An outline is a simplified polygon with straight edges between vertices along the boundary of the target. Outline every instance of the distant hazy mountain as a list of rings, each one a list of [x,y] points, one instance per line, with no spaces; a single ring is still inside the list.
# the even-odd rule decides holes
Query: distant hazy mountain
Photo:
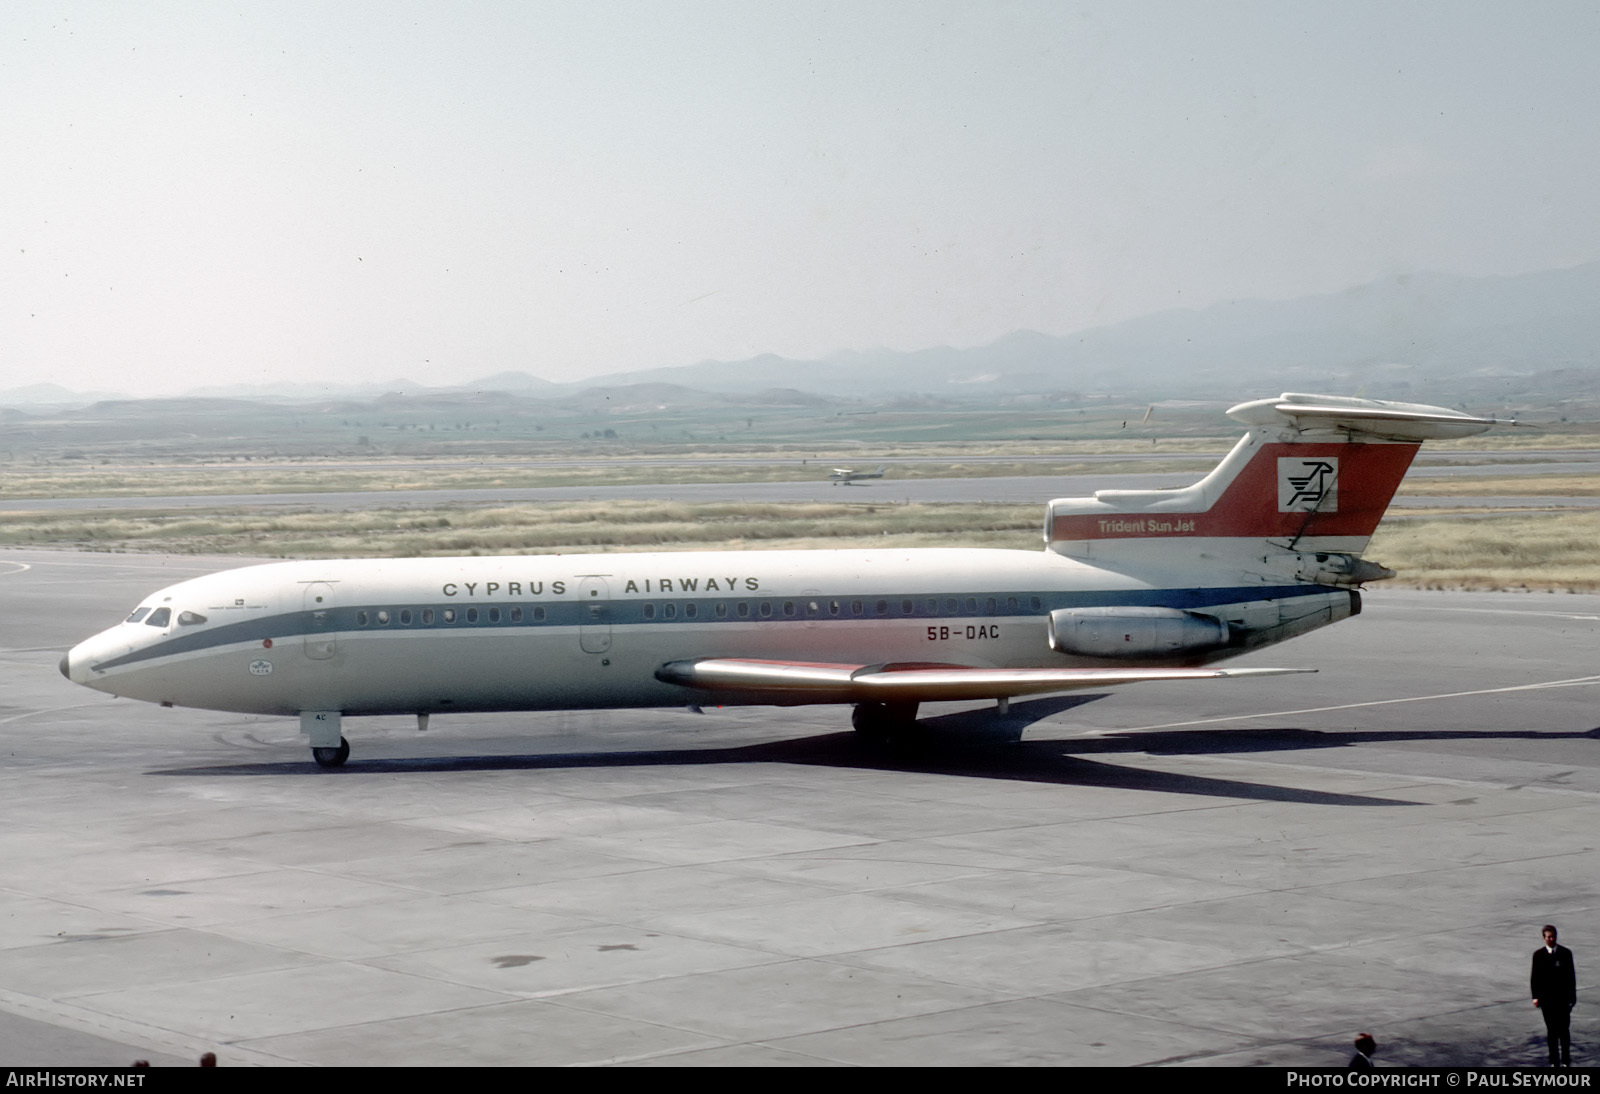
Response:
[[[379,383],[347,384],[327,382],[272,382],[260,384],[241,384],[208,386],[189,390],[181,397],[188,398],[257,399],[303,401],[356,398],[361,399],[373,398],[392,393],[415,394],[432,390],[430,386],[403,379]]]
[[[494,391],[504,391],[519,394],[539,396],[552,395],[563,391],[563,386],[534,376],[524,371],[505,371],[475,381],[465,385],[458,385],[459,389]]]
[[[957,397],[1045,391],[1158,392],[1166,396],[1229,395],[1244,388],[1360,387],[1375,395],[1467,383],[1475,387],[1562,370],[1600,369],[1600,262],[1568,269],[1497,278],[1466,278],[1430,273],[1394,276],[1339,293],[1284,301],[1238,300],[1198,309],[1176,309],[1058,337],[1024,330],[970,350],[941,347],[904,353],[881,350],[838,354],[821,360],[795,361],[768,355],[737,362],[706,363],[597,377],[591,385],[663,381],[710,390],[749,391],[780,385],[837,395],[924,392]]]
[[[813,407],[818,408],[837,405],[838,399],[790,388],[769,388],[756,391],[735,390],[709,391],[679,384],[656,381],[611,385],[581,386],[575,391],[557,396],[548,396],[543,400],[552,405],[594,411],[641,413],[668,408],[703,407],[708,405]]]
[[[294,383],[208,387],[188,393],[195,397],[313,402],[383,400],[386,396],[471,401],[497,393],[539,400],[625,403],[638,408],[682,402],[684,389],[729,395],[743,402],[797,404],[807,399],[918,397],[991,399],[1029,393],[1113,394],[1143,398],[1227,398],[1264,391],[1333,390],[1383,397],[1486,398],[1594,397],[1600,390],[1600,267],[1600,263],[1507,277],[1473,278],[1427,273],[1389,277],[1338,293],[1282,301],[1232,300],[1199,309],[1175,309],[1061,336],[1020,330],[981,347],[842,352],[819,360],[791,360],[772,355],[612,374],[559,385],[519,371],[501,372],[467,384],[432,387],[401,379],[382,384]],[[0,391],[0,406],[88,403],[118,396],[78,394],[50,383]]]
[[[0,390],[0,405],[15,407],[61,405],[78,405],[99,400],[121,398],[127,396],[109,392],[92,392],[86,393],[74,392],[55,383],[42,383]]]
[[[432,386],[405,379],[376,383],[345,384],[328,382],[298,382],[213,386],[194,389],[184,394],[188,397],[255,398],[309,401],[332,399],[369,399],[395,394],[408,395],[497,391],[537,397],[561,393],[566,388],[521,371],[506,371],[465,384]]]

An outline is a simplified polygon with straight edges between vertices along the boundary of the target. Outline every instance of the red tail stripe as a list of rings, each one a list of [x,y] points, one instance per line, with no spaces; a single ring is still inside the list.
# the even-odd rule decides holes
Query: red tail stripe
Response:
[[[1050,537],[1051,541],[1076,540],[1217,537],[1277,538],[1299,536],[1371,537],[1420,445],[1395,443],[1381,444],[1346,443],[1302,444],[1270,443],[1261,447],[1209,510],[1198,512],[1107,512],[1103,514],[1065,514],[1052,519]],[[1278,458],[1313,458],[1322,456],[1338,457],[1337,511],[1308,514],[1301,512],[1278,512]]]

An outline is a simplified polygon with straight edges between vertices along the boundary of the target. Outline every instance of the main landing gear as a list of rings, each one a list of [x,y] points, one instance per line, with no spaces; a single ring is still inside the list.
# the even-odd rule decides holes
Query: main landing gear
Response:
[[[341,734],[342,712],[338,710],[301,710],[300,715],[301,733],[307,737],[311,746],[312,757],[319,766],[325,769],[338,768],[346,762],[350,753],[350,744]]]
[[[350,755],[350,746],[348,740],[340,736],[338,747],[313,747],[311,750],[314,761],[322,768],[331,769],[343,766]]]
[[[862,741],[875,746],[881,746],[905,740],[912,736],[916,727],[917,702],[882,703],[876,702],[856,704],[852,716],[853,727]]]

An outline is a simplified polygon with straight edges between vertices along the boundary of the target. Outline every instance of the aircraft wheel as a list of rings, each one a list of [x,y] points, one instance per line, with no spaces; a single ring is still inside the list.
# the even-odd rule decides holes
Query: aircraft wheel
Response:
[[[350,755],[350,746],[348,740],[341,737],[339,747],[315,747],[311,749],[313,758],[318,765],[326,769],[338,768],[344,765]]]
[[[917,703],[861,703],[856,705],[852,714],[852,725],[861,739],[872,745],[886,745],[910,736],[916,725]]]

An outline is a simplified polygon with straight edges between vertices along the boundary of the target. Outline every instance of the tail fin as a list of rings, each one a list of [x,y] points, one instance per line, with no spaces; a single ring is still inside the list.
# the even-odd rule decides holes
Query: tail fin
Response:
[[[1104,565],[1117,557],[1170,560],[1181,540],[1186,554],[1205,549],[1192,541],[1205,540],[1222,555],[1234,555],[1229,546],[1247,545],[1258,553],[1264,544],[1303,554],[1335,554],[1356,569],[1346,580],[1359,581],[1387,575],[1387,571],[1358,560],[1423,440],[1471,436],[1499,423],[1437,407],[1343,397],[1285,393],[1282,397],[1244,403],[1229,409],[1228,415],[1253,427],[1215,469],[1198,483],[1176,490],[1101,490],[1092,497],[1052,500],[1045,525],[1048,549]]]

